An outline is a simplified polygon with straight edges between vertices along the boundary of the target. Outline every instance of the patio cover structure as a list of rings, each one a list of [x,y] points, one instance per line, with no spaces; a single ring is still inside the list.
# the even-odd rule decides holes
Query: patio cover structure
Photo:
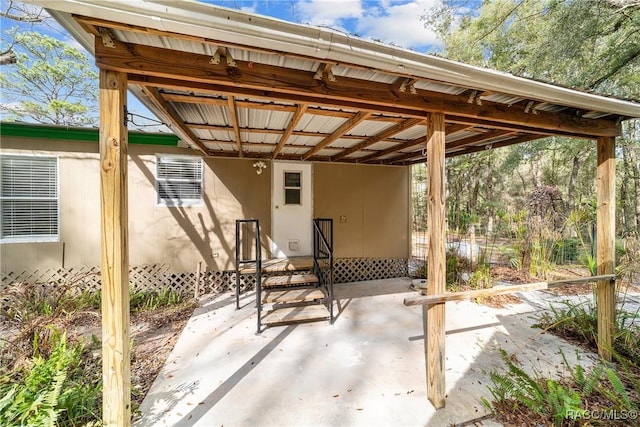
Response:
[[[94,54],[100,73],[100,147],[102,230],[103,415],[106,426],[130,424],[130,397],[127,204],[127,89],[133,92],[185,142],[205,156],[369,164],[408,165],[427,161],[428,169],[429,294],[445,293],[445,158],[529,141],[553,135],[593,139],[597,141],[598,249],[598,275],[614,274],[615,202],[615,137],[620,133],[620,121],[640,117],[640,104],[577,91],[356,38],[337,31],[294,24],[247,13],[192,2],[79,0],[28,0],[47,9],[81,44]],[[424,306],[428,398],[437,409],[445,405],[444,303]],[[614,316],[615,279],[599,280],[597,294],[600,355],[609,360]]]

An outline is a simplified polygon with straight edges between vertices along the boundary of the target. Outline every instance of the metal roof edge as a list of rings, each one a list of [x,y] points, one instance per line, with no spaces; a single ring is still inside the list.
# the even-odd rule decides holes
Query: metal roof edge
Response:
[[[571,107],[605,112],[622,116],[640,118],[640,104],[634,102],[583,92],[498,71],[483,68],[355,37],[329,29],[287,22],[246,12],[228,9],[192,1],[169,3],[157,0],[135,1],[126,2],[103,0],[26,0],[26,2],[51,9],[153,28],[160,30],[186,34],[273,50],[277,50],[389,72],[437,80],[451,84],[506,93],[522,97]],[[72,18],[62,24],[76,36],[79,27]],[[72,31],[69,25],[78,27],[76,31]],[[211,33],[212,29],[216,31],[215,37]]]

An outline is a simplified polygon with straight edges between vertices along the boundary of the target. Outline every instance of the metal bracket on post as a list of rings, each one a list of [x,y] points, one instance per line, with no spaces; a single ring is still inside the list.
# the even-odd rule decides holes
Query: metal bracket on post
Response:
[[[110,48],[115,48],[116,46],[114,39],[108,29],[101,27],[100,26],[99,31],[103,45]]]

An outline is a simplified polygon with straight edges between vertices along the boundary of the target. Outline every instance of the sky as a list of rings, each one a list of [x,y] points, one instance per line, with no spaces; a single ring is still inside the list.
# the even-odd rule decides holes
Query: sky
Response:
[[[199,0],[206,3],[268,16],[291,22],[327,27],[366,39],[379,41],[419,52],[436,52],[440,50],[441,44],[434,33],[426,28],[420,17],[441,3],[441,0]],[[43,32],[77,47],[82,48],[54,19],[48,19],[46,25],[21,23],[0,16],[0,28],[4,31],[16,26]],[[147,117],[154,117],[138,100],[129,96],[129,110]],[[0,0],[0,11],[6,12],[11,0]],[[3,42],[0,50],[4,50],[7,45]],[[462,2],[472,2],[476,0],[458,0]]]
[[[206,3],[265,15],[292,22],[328,27],[367,39],[375,40],[422,52],[438,50],[441,45],[435,34],[426,28],[420,18],[425,12],[431,10],[440,3],[439,0],[201,0]]]

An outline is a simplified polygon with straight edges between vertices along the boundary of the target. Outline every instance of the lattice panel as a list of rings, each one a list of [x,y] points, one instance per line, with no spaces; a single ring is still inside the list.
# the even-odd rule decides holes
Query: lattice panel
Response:
[[[39,270],[32,272],[1,272],[0,294],[9,286],[21,283],[57,285],[56,286],[72,284],[74,291],[99,291],[101,284],[99,267],[80,267],[76,268]],[[339,283],[407,276],[407,259],[400,259],[347,258],[334,260],[334,282]],[[168,288],[184,296],[194,295],[197,273],[193,272],[181,273],[171,273],[167,264],[155,264],[153,265],[140,265],[130,267],[129,278],[131,287],[136,290],[162,290]],[[201,272],[199,294],[228,292],[235,290],[235,271],[205,271]],[[241,293],[255,289],[256,281],[255,274],[243,274],[240,281]],[[269,277],[268,273],[262,277]]]
[[[405,277],[408,275],[407,260],[403,258],[393,259],[361,258],[344,258],[338,259],[334,262],[334,283],[343,283],[399,277]]]
[[[48,269],[43,271],[37,270],[33,272],[2,272],[0,290],[14,283],[28,283],[32,284],[39,283],[46,283],[62,285],[63,284],[73,284],[73,290],[79,291],[90,290],[98,290],[100,287],[100,271],[98,267],[76,267],[78,268],[60,269]]]

